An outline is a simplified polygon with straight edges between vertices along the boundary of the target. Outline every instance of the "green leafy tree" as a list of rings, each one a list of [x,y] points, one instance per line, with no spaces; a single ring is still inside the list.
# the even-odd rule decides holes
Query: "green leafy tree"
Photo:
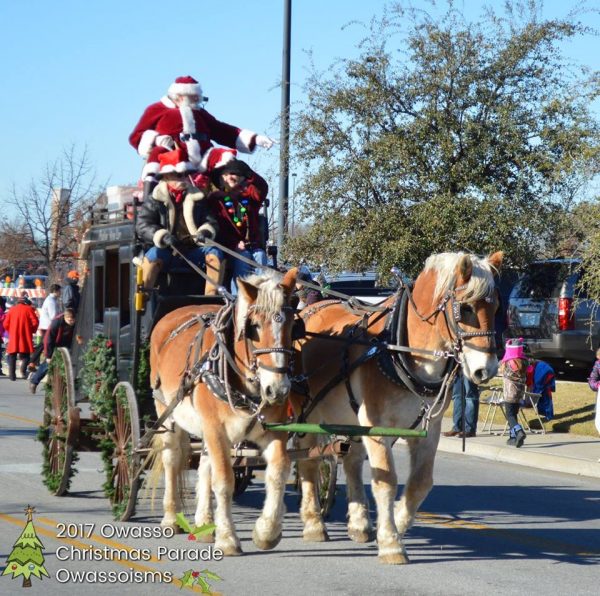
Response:
[[[12,550],[7,559],[7,564],[2,575],[12,575],[13,579],[22,576],[23,580],[22,587],[31,587],[31,577],[32,575],[41,580],[43,575],[50,577],[44,566],[44,557],[42,553],[44,546],[38,538],[32,520],[32,515],[35,510],[30,505],[25,510],[27,517],[27,522],[23,531],[15,543]]]
[[[503,249],[515,265],[547,251],[559,235],[558,222],[572,209],[585,182],[598,173],[598,124],[588,106],[598,94],[598,75],[570,65],[560,50],[562,42],[591,33],[573,13],[561,19],[543,20],[540,2],[507,2],[502,16],[488,10],[477,22],[468,21],[450,0],[444,13],[434,18],[427,12],[395,4],[385,17],[373,20],[357,59],[343,59],[322,74],[313,69],[306,86],[307,99],[296,118],[293,138],[298,164],[304,166],[303,184],[295,191],[311,224],[308,232],[288,242],[287,257],[327,263],[331,268],[365,268],[377,263],[381,271],[396,263],[409,273],[415,273],[431,252],[462,249],[480,253]]]

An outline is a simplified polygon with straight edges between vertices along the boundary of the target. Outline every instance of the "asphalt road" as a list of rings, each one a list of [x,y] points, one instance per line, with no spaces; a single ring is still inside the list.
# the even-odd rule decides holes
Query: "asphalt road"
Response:
[[[70,495],[60,498],[50,496],[41,482],[41,445],[34,440],[36,422],[41,419],[42,396],[30,396],[23,381],[11,382],[2,377],[0,385],[0,571],[25,523],[24,507],[35,506],[34,525],[44,548],[45,566],[52,578],[32,579],[31,594],[140,594],[149,595],[181,592],[178,583],[138,582],[130,580],[134,572],[171,574],[180,579],[186,571],[212,571],[223,579],[210,581],[213,589],[227,595],[253,596],[445,594],[597,594],[597,566],[600,561],[600,486],[590,479],[440,453],[436,465],[436,485],[423,506],[418,520],[405,539],[411,563],[397,568],[378,564],[375,544],[353,544],[345,534],[344,482],[342,477],[329,526],[331,541],[319,544],[303,543],[298,512],[298,497],[291,487],[286,496],[287,510],[283,540],[273,552],[257,551],[251,540],[252,525],[262,504],[263,490],[259,479],[235,503],[235,518],[245,555],[220,561],[190,561],[199,551],[183,534],[169,539],[115,536],[115,532],[141,528],[152,533],[160,520],[160,499],[154,512],[148,499],[140,499],[136,519],[127,523],[113,523],[101,487],[103,480],[99,454],[82,453]],[[104,554],[99,561],[78,561],[91,545],[114,553],[116,549],[148,550],[150,561],[111,560]],[[22,594],[21,580],[0,575],[0,594]],[[93,583],[89,575],[98,572],[122,573],[117,583]],[[404,475],[404,449],[399,446],[397,463],[401,479]],[[188,492],[187,509],[190,519],[194,501]],[[75,576],[79,571],[88,573],[83,581]],[[76,536],[68,538],[68,528],[75,529]],[[194,486],[191,472],[189,486]]]

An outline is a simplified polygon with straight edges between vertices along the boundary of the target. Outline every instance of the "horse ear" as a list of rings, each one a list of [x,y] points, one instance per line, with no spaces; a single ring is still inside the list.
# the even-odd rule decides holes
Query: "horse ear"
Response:
[[[256,300],[258,293],[258,288],[246,282],[239,277],[236,281],[239,295],[244,298],[248,304],[253,304]]]
[[[499,272],[501,268],[503,260],[504,255],[503,251],[497,251],[488,257],[488,261],[493,268],[494,268]]]
[[[283,279],[279,284],[283,289],[285,294],[289,298],[293,292],[295,288],[298,272],[298,268],[295,267],[287,271]]]
[[[468,282],[471,277],[473,268],[472,261],[470,255],[463,255],[458,265],[458,271],[462,279],[462,283]]]

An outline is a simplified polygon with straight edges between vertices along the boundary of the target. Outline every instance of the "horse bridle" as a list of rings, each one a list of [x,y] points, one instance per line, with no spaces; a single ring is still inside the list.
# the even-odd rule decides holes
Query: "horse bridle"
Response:
[[[259,340],[255,326],[250,321],[250,313],[254,308],[252,305],[248,310],[248,314],[244,323],[243,336],[246,342],[247,350],[252,356],[252,362],[243,364],[253,373],[256,373],[259,368],[278,374],[291,374],[293,366],[293,359],[294,351],[291,349],[273,346],[262,348],[255,348],[254,343]],[[289,356],[288,365],[285,367],[276,367],[265,364],[258,358],[260,355],[281,353]],[[293,322],[292,339],[299,339],[298,318]],[[280,324],[284,322],[284,317],[279,313],[275,313],[272,317],[274,322]],[[295,309],[289,306],[284,306],[282,310],[295,312]],[[259,381],[255,374],[249,381],[255,384]]]
[[[451,288],[447,290],[438,304],[429,315],[425,316],[421,315],[412,297],[412,292],[408,291],[409,300],[415,313],[421,320],[425,322],[437,316],[441,312],[443,313],[450,340],[453,346],[455,354],[462,352],[464,347],[486,353],[495,353],[496,349],[495,344],[495,331],[491,330],[481,331],[467,331],[462,328],[460,324],[462,321],[462,306],[469,303],[458,299],[456,293],[466,289],[466,284],[454,287],[455,281],[454,277],[451,282]],[[474,337],[488,337],[492,339],[489,347],[482,348],[466,342],[465,340]],[[483,299],[490,303],[493,300],[492,296],[487,296]],[[449,315],[448,310],[452,312],[452,316]]]

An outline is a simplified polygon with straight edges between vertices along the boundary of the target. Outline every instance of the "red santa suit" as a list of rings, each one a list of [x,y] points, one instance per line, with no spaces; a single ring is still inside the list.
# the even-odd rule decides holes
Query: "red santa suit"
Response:
[[[169,88],[169,94],[147,108],[129,138],[130,143],[140,155],[148,159],[142,174],[142,179],[151,179],[159,170],[158,155],[171,149],[161,145],[161,140],[168,135],[177,146],[181,148],[184,161],[177,166],[183,172],[193,168],[202,171],[207,171],[207,162],[213,142],[235,149],[243,153],[250,153],[255,150],[257,133],[221,122],[204,109],[186,106],[178,106],[170,99],[176,95],[201,95],[201,90],[196,80],[191,77],[179,77]]]
[[[5,318],[4,322],[4,326],[9,335],[7,350],[7,354],[14,354],[19,353],[28,355],[34,351],[33,340],[33,335],[37,330],[39,322],[37,314],[34,308],[20,300],[17,304],[10,309]]]

